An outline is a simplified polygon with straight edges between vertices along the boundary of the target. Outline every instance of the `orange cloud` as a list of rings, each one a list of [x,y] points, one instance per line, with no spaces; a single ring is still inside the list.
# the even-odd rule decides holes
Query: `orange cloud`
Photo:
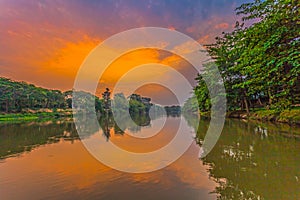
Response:
[[[159,54],[156,50],[150,49],[142,49],[144,50],[139,50],[131,52],[128,53],[123,55],[113,62],[106,70],[103,75],[101,79],[103,82],[110,83],[114,83],[123,75],[131,69],[137,66],[148,63],[155,63],[159,62]],[[141,74],[141,76],[145,75],[146,74]]]
[[[56,51],[44,61],[41,61],[41,66],[39,70],[38,69],[38,74],[41,76],[45,75],[55,77],[60,79],[61,86],[66,89],[71,89],[78,70],[84,60],[88,55],[91,51],[93,49],[100,43],[100,39],[95,39],[88,36],[84,35],[83,39],[77,42],[66,42],[64,46]],[[58,80],[52,80],[56,82]]]
[[[145,64],[154,63],[163,64],[167,66],[165,67],[161,66],[161,70],[157,71],[145,71],[142,73],[136,74],[128,81],[134,82],[140,80],[144,80],[148,79],[153,80],[159,79],[164,77],[164,73],[166,72],[166,67],[168,66],[172,67],[176,70],[180,70],[185,65],[181,65],[183,59],[176,55],[169,53],[165,53],[164,51],[153,49],[141,49],[143,50],[138,50],[127,53],[120,57],[116,60],[106,69],[101,78],[99,82],[100,82],[98,89],[98,95],[103,91],[105,87],[113,88],[117,81],[130,70],[136,67]]]
[[[76,72],[82,61],[91,49],[93,49],[101,39],[106,38],[113,34],[135,27],[154,26],[163,27],[167,27],[171,30],[176,30],[188,33],[190,37],[198,38],[201,43],[211,43],[216,35],[219,34],[219,29],[231,29],[227,26],[235,21],[234,17],[220,13],[211,14],[208,18],[199,18],[199,15],[193,15],[194,11],[188,9],[186,12],[181,12],[187,17],[179,16],[177,6],[183,11],[193,3],[173,4],[174,11],[162,3],[147,3],[147,10],[144,9],[141,4],[132,4],[128,2],[120,2],[116,4],[102,2],[95,4],[90,4],[90,2],[80,3],[76,2],[70,3],[62,1],[47,1],[39,2],[21,0],[20,2],[8,1],[0,1],[0,22],[3,29],[0,33],[0,37],[6,40],[0,40],[1,51],[0,56],[0,74],[14,79],[28,81],[44,87],[62,89],[71,89]],[[176,57],[170,57],[161,62],[161,57],[154,57],[153,60],[167,64],[171,63],[178,66],[183,67]],[[135,64],[129,60],[119,61],[122,67],[128,63]],[[113,70],[116,74],[122,73],[123,69]],[[142,53],[138,56],[144,57],[151,56],[146,53]],[[157,9],[163,11],[160,16],[159,12],[152,12]],[[116,79],[113,77],[107,77],[109,81]],[[201,11],[202,5],[200,10],[195,9],[195,14]],[[199,6],[198,2],[193,6]],[[144,60],[151,60],[149,57]],[[119,22],[122,17],[122,23]]]

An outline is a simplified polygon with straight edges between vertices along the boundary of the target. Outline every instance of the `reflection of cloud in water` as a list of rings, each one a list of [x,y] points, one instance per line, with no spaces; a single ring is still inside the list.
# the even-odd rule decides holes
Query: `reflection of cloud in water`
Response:
[[[0,171],[5,169],[5,173],[1,173],[1,180],[9,180],[15,184],[9,184],[1,185],[2,197],[28,198],[37,192],[44,197],[61,198],[67,196],[91,198],[95,195],[102,198],[114,195],[117,187],[118,193],[124,194],[121,199],[128,197],[134,197],[144,195],[163,198],[164,194],[168,197],[173,196],[177,198],[188,195],[188,199],[199,197],[209,199],[210,195],[208,193],[213,190],[215,184],[212,180],[208,180],[207,168],[203,166],[197,158],[197,147],[193,146],[179,159],[174,163],[166,168],[155,172],[142,174],[130,174],[117,171],[105,166],[92,157],[83,146],[80,141],[76,140],[73,144],[64,141],[54,144],[50,144],[36,149],[28,154],[25,154],[21,157],[7,159],[5,163],[1,164]],[[129,136],[112,133],[111,140],[123,140],[123,144],[129,142]],[[178,119],[169,119],[171,120],[165,131],[164,135],[172,131],[171,127],[175,125]],[[86,138],[86,140],[91,140],[95,137],[102,137],[98,132]],[[126,161],[126,158],[119,157],[119,162],[127,162],[127,164],[135,164]],[[165,140],[157,140],[156,142],[165,145]],[[16,194],[13,188],[19,188]],[[151,129],[150,126],[144,129]],[[111,152],[102,152],[108,154]],[[27,182],[24,186],[24,180]],[[21,175],[22,181],[19,180]],[[171,134],[166,136],[173,136]],[[155,143],[149,143],[154,145]]]
[[[156,136],[145,139],[130,137],[119,138],[120,146],[116,145],[114,142],[106,140],[101,135],[102,131],[101,131],[82,141],[85,145],[89,147],[88,150],[96,158],[101,162],[109,166],[122,171],[140,173],[148,172],[158,170],[170,164],[176,160],[186,151],[193,141],[193,137],[191,136],[192,130],[183,118],[168,118],[166,119],[172,121],[173,125],[177,123],[179,127],[174,129],[174,126],[170,125],[170,129],[166,132],[170,134],[157,134],[168,140],[167,142],[163,143],[158,142]],[[153,148],[149,151],[136,153],[136,149],[144,150],[147,145]],[[154,149],[152,146],[160,143],[160,148]],[[129,151],[121,145],[124,144],[131,149]],[[120,162],[120,158],[122,158],[122,162]],[[125,136],[130,134],[124,134]],[[110,152],[108,153],[103,152]]]

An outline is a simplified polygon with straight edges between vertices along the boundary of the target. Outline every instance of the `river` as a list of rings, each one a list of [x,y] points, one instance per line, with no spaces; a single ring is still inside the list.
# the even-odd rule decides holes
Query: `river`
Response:
[[[198,158],[200,147],[209,124],[209,119],[200,119],[199,128],[195,133],[197,120],[191,117],[176,116],[178,117],[158,118],[151,121],[147,119],[140,119],[140,126],[132,127],[124,121],[125,133],[112,123],[107,124],[109,133],[98,130],[94,134],[86,136],[81,140],[93,140],[104,137],[107,142],[112,142],[123,149],[140,153],[153,151],[162,147],[174,138],[179,122],[184,121],[188,132],[187,137],[196,136],[195,140],[185,153],[177,160],[165,168],[149,173],[126,173],[111,168],[103,164],[96,159],[86,150],[77,134],[73,121],[61,121],[33,122],[14,124],[0,124],[0,198],[5,200],[24,199],[128,199],[176,199],[180,200],[217,199],[278,199],[291,200],[300,199],[300,129],[283,124],[276,124],[257,122],[250,122],[230,119],[226,120],[222,134],[212,151],[203,159]],[[121,157],[118,163],[129,164],[134,164]],[[132,137],[135,135],[146,136],[150,134],[152,137],[145,139]],[[156,136],[151,134],[164,124],[163,128]]]

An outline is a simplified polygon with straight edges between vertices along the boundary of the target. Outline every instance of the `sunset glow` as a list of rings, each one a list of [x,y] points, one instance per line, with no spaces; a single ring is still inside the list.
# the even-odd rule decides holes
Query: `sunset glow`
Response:
[[[225,9],[220,5],[208,6],[206,1],[186,4],[182,2],[168,5],[164,3],[145,1],[138,3],[134,1],[109,3],[105,2],[74,1],[70,2],[66,1],[59,2],[49,1],[0,1],[0,23],[2,27],[0,37],[6,39],[0,41],[1,48],[0,61],[0,74],[17,80],[27,81],[43,87],[65,90],[71,89],[78,70],[84,60],[95,47],[111,35],[132,28],[144,26],[155,26],[162,27],[183,32],[203,44],[209,43],[223,30],[231,30],[235,21],[231,8],[237,3],[230,1]],[[174,67],[192,80],[194,75],[186,68],[187,64],[175,55],[164,56],[154,50],[143,50],[124,55],[113,63],[100,80],[99,91],[104,87],[113,85],[124,73],[138,65],[148,63],[160,63]],[[197,10],[204,11],[199,15],[190,15]],[[156,72],[155,76],[162,75],[161,72]],[[176,11],[180,9],[181,15]]]
[[[299,2],[294,0],[0,0],[0,200],[36,199],[57,199],[170,200],[266,199],[279,200],[300,199],[300,128],[300,117]]]

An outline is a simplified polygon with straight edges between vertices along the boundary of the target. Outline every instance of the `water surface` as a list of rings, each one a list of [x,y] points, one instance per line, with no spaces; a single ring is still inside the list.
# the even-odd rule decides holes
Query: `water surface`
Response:
[[[74,124],[70,122],[59,121],[38,123],[6,124],[0,125],[0,199],[181,199],[300,199],[300,149],[299,128],[285,125],[276,125],[267,123],[247,122],[236,120],[227,120],[221,137],[211,153],[202,160],[198,159],[199,148],[203,140],[209,121],[202,119],[197,133],[192,133],[197,122],[196,118],[168,117],[164,127],[159,133],[148,139],[134,138],[130,135],[138,134],[145,135],[150,134],[160,126],[163,119],[159,118],[153,121],[146,119],[141,119],[139,123],[143,127],[132,126],[125,121],[122,129],[126,128],[124,132],[111,121],[104,130],[96,131],[94,135],[89,135],[83,140],[90,140],[94,137],[102,137],[129,151],[142,152],[149,152],[164,146],[173,138],[180,120],[185,120],[190,132],[186,136],[197,135],[196,140],[184,155],[175,162],[164,169],[150,173],[138,174],[125,173],[110,168],[101,163],[88,153],[78,137]],[[127,159],[120,158],[120,163]],[[100,120],[100,124],[106,123]]]

